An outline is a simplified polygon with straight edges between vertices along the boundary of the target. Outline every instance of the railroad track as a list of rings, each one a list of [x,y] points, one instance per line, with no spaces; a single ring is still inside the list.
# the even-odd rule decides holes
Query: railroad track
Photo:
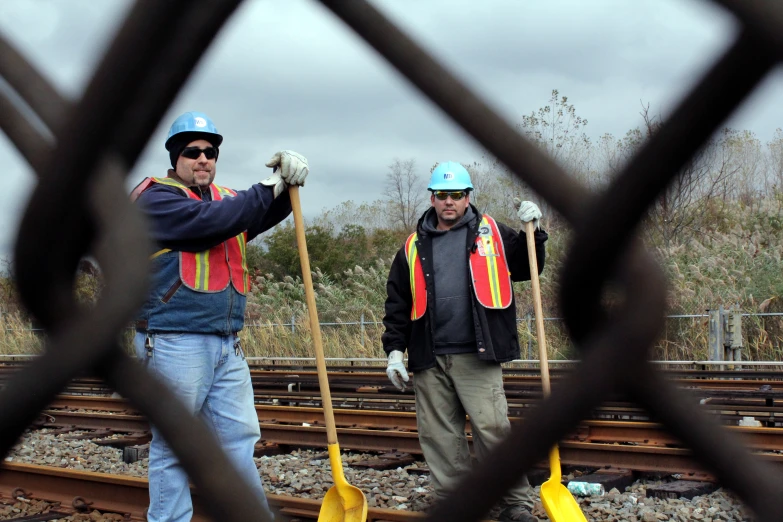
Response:
[[[594,419],[585,421],[559,444],[563,464],[583,468],[614,468],[705,477],[705,471],[681,444],[633,404],[618,398],[593,411]],[[421,453],[417,435],[413,392],[401,393],[389,385],[383,368],[372,369],[333,371],[330,376],[339,438],[343,448],[362,451]],[[783,429],[775,427],[783,411],[776,403],[783,397],[783,373],[765,371],[736,373],[680,371],[668,375],[694,399],[729,425],[746,416],[760,418],[768,427],[727,427],[741,436],[747,446],[769,461],[783,464]],[[119,513],[131,520],[142,520],[147,502],[147,482],[142,479],[10,463],[0,468],[0,493],[5,497],[13,494],[57,502],[68,511],[87,509]],[[257,446],[259,453],[278,452],[297,447],[324,447],[326,438],[315,371],[293,369],[281,371],[252,370],[252,375],[263,441]],[[124,400],[102,396],[111,392],[101,380],[84,378],[73,381],[69,388],[79,395],[58,397],[40,416],[35,425],[64,431],[87,430],[96,443],[121,448],[142,445],[149,441],[147,420]],[[505,373],[504,382],[514,423],[540,401],[540,381],[534,370]],[[318,501],[270,495],[270,501],[284,516],[315,520],[321,505]],[[407,521],[423,518],[416,513],[372,509],[369,520]],[[16,369],[0,366],[0,385]],[[206,520],[200,507],[194,520]],[[554,383],[568,372],[555,372]]]
[[[667,372],[680,388],[686,389],[702,398],[715,399],[750,399],[763,400],[766,406],[773,406],[775,402],[783,399],[783,372],[757,371],[750,372],[688,371]],[[412,387],[403,392],[396,390],[389,382],[384,372],[368,371],[364,368],[360,371],[330,371],[330,385],[336,405],[343,407],[353,406],[360,407],[365,403],[372,403],[371,409],[412,409],[414,398]],[[250,374],[258,401],[269,401],[318,400],[319,390],[316,371],[270,371],[253,369]],[[525,407],[541,398],[541,385],[539,376],[507,371],[504,376],[504,387],[511,406]],[[84,377],[73,380],[63,392],[72,395],[108,395],[112,392],[101,379]],[[0,365],[0,386],[19,368],[15,365]],[[553,375],[554,386],[568,373],[560,371]],[[622,403],[623,397],[610,397],[609,401]]]
[[[44,500],[57,505],[57,510],[70,513],[98,511],[104,513],[116,513],[131,521],[146,521],[145,511],[149,502],[147,479],[139,478],[7,462],[0,465],[0,496],[7,498],[21,497],[30,500]],[[316,520],[320,510],[321,500],[316,500],[268,494],[267,497],[272,508],[287,520],[293,518]],[[390,509],[370,508],[367,520],[374,522],[411,522],[425,519],[421,513]],[[193,522],[207,522],[212,519],[207,517],[198,490],[192,489],[194,508]]]
[[[693,459],[691,452],[657,423],[599,420],[586,420],[570,435],[561,441],[561,459],[564,464],[585,467],[611,467],[654,472],[703,474],[705,470]],[[59,397],[39,417],[36,427],[64,430],[96,430],[97,443],[121,448],[143,444],[149,441],[147,420],[122,399],[83,397]],[[335,418],[341,447],[358,451],[399,452],[421,454],[414,413],[382,411],[335,409]],[[314,408],[257,405],[256,409],[262,433],[262,440],[257,447],[259,453],[302,447],[325,447],[326,439],[322,409]],[[727,426],[728,430],[737,433],[748,446],[768,460],[783,463],[783,428]]]

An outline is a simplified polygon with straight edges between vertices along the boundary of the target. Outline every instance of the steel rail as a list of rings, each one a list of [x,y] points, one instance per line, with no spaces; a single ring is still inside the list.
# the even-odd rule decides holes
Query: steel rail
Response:
[[[588,421],[577,433],[563,439],[559,444],[564,448],[561,452],[561,463],[572,466],[625,468],[637,471],[653,471],[669,473],[686,473],[705,472],[703,465],[699,464],[690,450],[681,447],[682,443],[675,439],[659,425],[649,423],[645,426],[634,426],[635,423],[615,423],[604,421]],[[404,452],[416,455],[422,455],[417,432],[337,427],[338,435],[345,449],[357,451],[390,452]],[[325,427],[316,425],[308,426],[261,422],[262,441],[282,446],[318,448],[326,448]],[[729,431],[737,433],[749,447],[757,450],[755,454],[767,461],[777,464],[783,464],[783,455],[768,452],[783,450],[783,435],[780,428],[776,433],[767,432],[770,428],[729,427]],[[542,461],[538,465],[546,468],[546,463]],[[625,438],[637,439],[629,442]],[[470,436],[468,444],[472,447]]]
[[[126,515],[128,521],[146,521],[145,511],[149,502],[147,480],[141,478],[8,462],[0,465],[0,492],[5,496],[17,495],[23,491],[25,498],[43,500],[60,503],[62,507],[72,512],[80,511],[77,506],[83,506],[90,510]],[[266,494],[272,508],[284,515],[294,515],[304,518],[317,519],[322,501],[271,494]],[[425,518],[422,513],[380,508],[369,508],[367,521],[408,522]],[[207,516],[203,498],[198,489],[192,487],[194,510],[193,522],[207,522],[214,519]]]
[[[403,451],[415,454],[421,454],[416,427],[415,413],[356,410],[335,410],[335,418],[338,428],[338,434],[345,448],[364,451]],[[279,407],[256,406],[263,442],[288,446],[325,447],[323,411],[317,408]],[[664,446],[683,446],[681,442],[657,422],[586,420],[561,440],[596,443],[631,444],[654,448]],[[142,415],[92,413],[52,410],[45,410],[39,426],[63,428],[127,431],[136,433],[147,431],[150,427]],[[783,451],[783,428],[766,428],[739,426],[726,426],[728,432],[737,434],[747,447],[762,452]],[[606,454],[602,465],[618,465],[612,456]],[[576,465],[592,465],[594,461],[564,461]],[[669,472],[684,472],[684,469],[668,469]],[[520,419],[511,419],[515,424],[524,424]]]
[[[716,390],[757,391],[770,397],[776,397],[783,392],[783,373],[779,373],[777,378],[769,372],[757,372],[753,375],[735,374],[730,378],[713,377],[713,372],[705,372],[702,377],[697,373],[666,372],[665,377],[678,387],[699,390]],[[388,380],[384,372],[363,372],[340,371],[330,373],[330,384],[335,391],[350,390],[361,392],[387,392],[396,397],[413,396],[412,386],[404,392],[397,391]],[[318,390],[317,375],[314,371],[276,371],[256,370],[251,372],[251,379],[257,393],[274,393],[275,387],[286,388],[293,386],[300,390]],[[503,376],[504,387],[508,395],[519,390],[528,390],[540,395],[540,375],[522,375],[510,373]],[[68,389],[109,393],[111,389],[104,380],[96,378],[83,377],[74,379],[69,384]],[[567,374],[559,373],[552,376],[553,381],[565,382]],[[0,369],[0,385],[9,375]],[[415,373],[410,377],[415,380]]]
[[[80,410],[86,410],[85,414],[109,413],[113,417],[118,418],[115,414],[140,415],[139,411],[126,401],[120,398],[85,396],[58,396],[43,413],[53,416],[61,415]],[[774,421],[778,416],[783,422],[783,406],[771,406],[769,399],[735,401],[731,399],[703,399],[701,406],[713,413],[721,415],[724,420],[737,420],[742,417],[754,416]],[[398,403],[394,409],[378,407],[389,403],[364,401],[361,408],[348,408],[345,401],[335,401],[342,407],[337,410],[342,415],[338,423],[347,424],[355,423],[372,426],[372,421],[367,420],[382,416],[386,418],[400,418],[413,415],[413,402],[409,412],[401,411]],[[319,404],[305,405],[282,405],[257,403],[256,408],[259,414],[259,419],[270,418],[276,415],[285,415],[305,423],[320,411]],[[610,402],[593,409],[591,418],[597,419],[631,417],[640,420],[649,419],[650,414],[638,406],[628,402]],[[509,401],[510,418],[525,417],[525,411],[539,404],[540,400],[526,400],[524,401]],[[402,427],[415,427],[415,422],[410,421],[409,425]]]

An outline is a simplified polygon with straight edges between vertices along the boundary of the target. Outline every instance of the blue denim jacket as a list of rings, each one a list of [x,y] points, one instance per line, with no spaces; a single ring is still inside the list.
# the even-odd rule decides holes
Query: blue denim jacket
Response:
[[[275,198],[271,187],[255,185],[246,191],[237,191],[237,196],[211,202],[206,191],[203,201],[191,199],[174,187],[155,184],[140,195],[137,202],[151,223],[151,234],[160,249],[172,249],[151,259],[151,288],[146,302],[136,317],[136,328],[154,333],[173,332],[203,333],[227,335],[243,329],[246,298],[231,285],[219,292],[208,293],[191,290],[182,283],[180,276],[179,251],[200,252],[248,230],[248,241],[283,220],[292,211],[287,193]]]
[[[193,291],[181,282],[179,267],[179,252],[169,251],[152,259],[152,288],[147,300],[136,319],[146,322],[146,327],[140,328],[154,333],[173,332],[182,332],[226,335],[240,331],[243,327],[246,302],[246,296],[241,294],[230,284],[223,291],[210,293]]]

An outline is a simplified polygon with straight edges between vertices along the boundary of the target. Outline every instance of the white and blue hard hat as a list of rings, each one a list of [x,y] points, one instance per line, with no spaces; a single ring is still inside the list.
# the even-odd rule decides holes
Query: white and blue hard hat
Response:
[[[170,127],[165,146],[167,150],[171,150],[172,143],[178,136],[187,137],[193,140],[200,139],[204,139],[208,141],[216,147],[219,147],[223,140],[223,136],[218,133],[217,129],[211,119],[205,114],[200,112],[190,111],[179,116]]]
[[[472,190],[473,188],[469,173],[460,163],[452,161],[446,161],[438,164],[432,172],[430,182],[427,188],[431,191],[437,191],[468,190]]]

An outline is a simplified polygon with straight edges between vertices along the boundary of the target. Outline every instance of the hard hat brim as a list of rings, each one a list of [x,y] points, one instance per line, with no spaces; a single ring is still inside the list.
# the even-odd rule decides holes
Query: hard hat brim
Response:
[[[199,139],[203,139],[211,143],[213,146],[218,147],[222,144],[223,136],[216,133],[193,131],[185,131],[172,135],[166,140],[165,145],[166,150],[171,150],[171,146],[174,141],[179,141],[186,138],[189,141],[194,141]]]
[[[436,191],[460,191],[460,190],[469,192],[473,190],[472,186],[467,186],[456,187],[453,183],[447,182],[443,182],[441,183],[436,183],[429,186],[428,189],[433,192]]]

